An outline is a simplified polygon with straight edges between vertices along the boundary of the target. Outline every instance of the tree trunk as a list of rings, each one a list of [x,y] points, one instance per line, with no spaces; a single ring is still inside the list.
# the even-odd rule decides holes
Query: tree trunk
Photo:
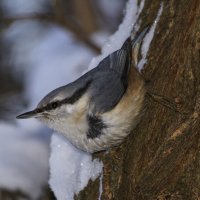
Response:
[[[200,0],[172,0],[170,1],[163,1],[163,11],[155,31],[154,37],[149,50],[148,61],[143,72],[146,80],[150,80],[149,89],[157,94],[165,96],[176,102],[179,107],[180,113],[174,111],[154,101],[147,99],[147,107],[141,122],[137,127],[122,145],[116,148],[111,149],[108,154],[100,153],[94,157],[99,157],[104,162],[103,179],[103,188],[102,199],[109,200],[114,199],[118,200],[167,199],[200,199],[200,153],[199,149],[200,123],[199,115],[200,109],[200,11]],[[152,24],[155,19],[160,6],[160,0],[146,1],[140,17],[142,27],[146,24]],[[99,187],[98,179],[95,183],[90,182],[87,188],[78,195],[75,199],[88,200],[98,199]]]

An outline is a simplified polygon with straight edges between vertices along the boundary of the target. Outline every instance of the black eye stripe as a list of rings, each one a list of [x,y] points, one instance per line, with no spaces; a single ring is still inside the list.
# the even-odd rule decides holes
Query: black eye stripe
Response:
[[[72,104],[79,100],[87,90],[89,87],[92,81],[93,80],[91,80],[87,82],[85,86],[77,90],[76,91],[72,96],[61,101],[61,104],[64,103]]]
[[[52,108],[54,109],[58,107],[58,102],[52,102],[51,105]]]
[[[60,105],[60,101],[57,101],[49,103],[46,107],[43,108],[46,110],[51,110],[55,109]]]
[[[43,112],[43,109],[42,108],[38,108],[37,107],[36,112],[39,113]]]
[[[38,110],[38,112],[46,111],[45,110],[49,111],[47,110],[51,110],[55,109],[63,104],[72,104],[79,100],[83,95],[86,91],[90,85],[92,81],[93,80],[91,80],[87,82],[86,85],[79,89],[75,91],[75,92],[71,97],[64,99],[60,101],[58,101],[52,102],[41,108],[36,109]]]

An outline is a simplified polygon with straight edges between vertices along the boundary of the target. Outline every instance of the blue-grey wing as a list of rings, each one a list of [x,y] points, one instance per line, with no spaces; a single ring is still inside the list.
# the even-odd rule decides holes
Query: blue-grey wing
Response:
[[[118,50],[114,52],[101,61],[97,67],[93,75],[93,80],[91,88],[91,103],[94,110],[94,112],[105,112],[110,110],[118,103],[125,92],[128,84],[128,78],[129,72],[131,65],[131,58],[132,52],[131,41],[129,37],[124,43],[121,49]]]
[[[116,72],[120,78],[125,88],[127,87],[128,80],[128,76],[130,69],[132,61],[132,51],[131,40],[129,37],[124,43],[120,49],[114,52],[101,61],[99,65],[97,66],[102,70],[106,70],[110,69]]]
[[[113,108],[119,101],[123,95],[125,91],[124,85],[123,84],[120,78],[117,73],[111,70],[107,70],[109,71],[104,71],[99,73],[93,77],[95,79],[94,80],[91,85],[90,90],[90,98],[91,96],[90,102],[93,114],[94,113],[99,113],[106,112]]]

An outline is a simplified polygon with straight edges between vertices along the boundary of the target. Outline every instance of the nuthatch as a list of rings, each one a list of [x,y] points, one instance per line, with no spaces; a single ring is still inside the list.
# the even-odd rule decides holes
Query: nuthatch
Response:
[[[132,40],[130,37],[126,40],[120,49],[111,54],[101,61],[97,67],[91,70],[73,82],[65,86],[59,87],[51,92],[41,100],[36,109],[18,116],[19,119],[30,118],[36,118],[43,122],[48,126],[61,133],[74,145],[80,149],[91,153],[107,149],[108,148],[120,144],[130,132],[138,123],[141,117],[145,94],[144,80],[134,66],[133,52],[138,52],[138,47],[148,30],[148,26]]]

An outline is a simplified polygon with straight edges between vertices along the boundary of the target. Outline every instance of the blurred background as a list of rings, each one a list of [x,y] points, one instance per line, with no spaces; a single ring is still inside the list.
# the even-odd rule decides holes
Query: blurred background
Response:
[[[48,187],[48,182],[49,170],[48,166],[50,135],[53,132],[34,120],[15,120],[16,115],[35,107],[41,98],[45,96],[48,92],[77,78],[86,71],[92,58],[100,53],[101,46],[113,32],[115,32],[122,20],[126,1],[122,0],[45,0],[1,0],[0,3],[0,199],[55,199]]]

